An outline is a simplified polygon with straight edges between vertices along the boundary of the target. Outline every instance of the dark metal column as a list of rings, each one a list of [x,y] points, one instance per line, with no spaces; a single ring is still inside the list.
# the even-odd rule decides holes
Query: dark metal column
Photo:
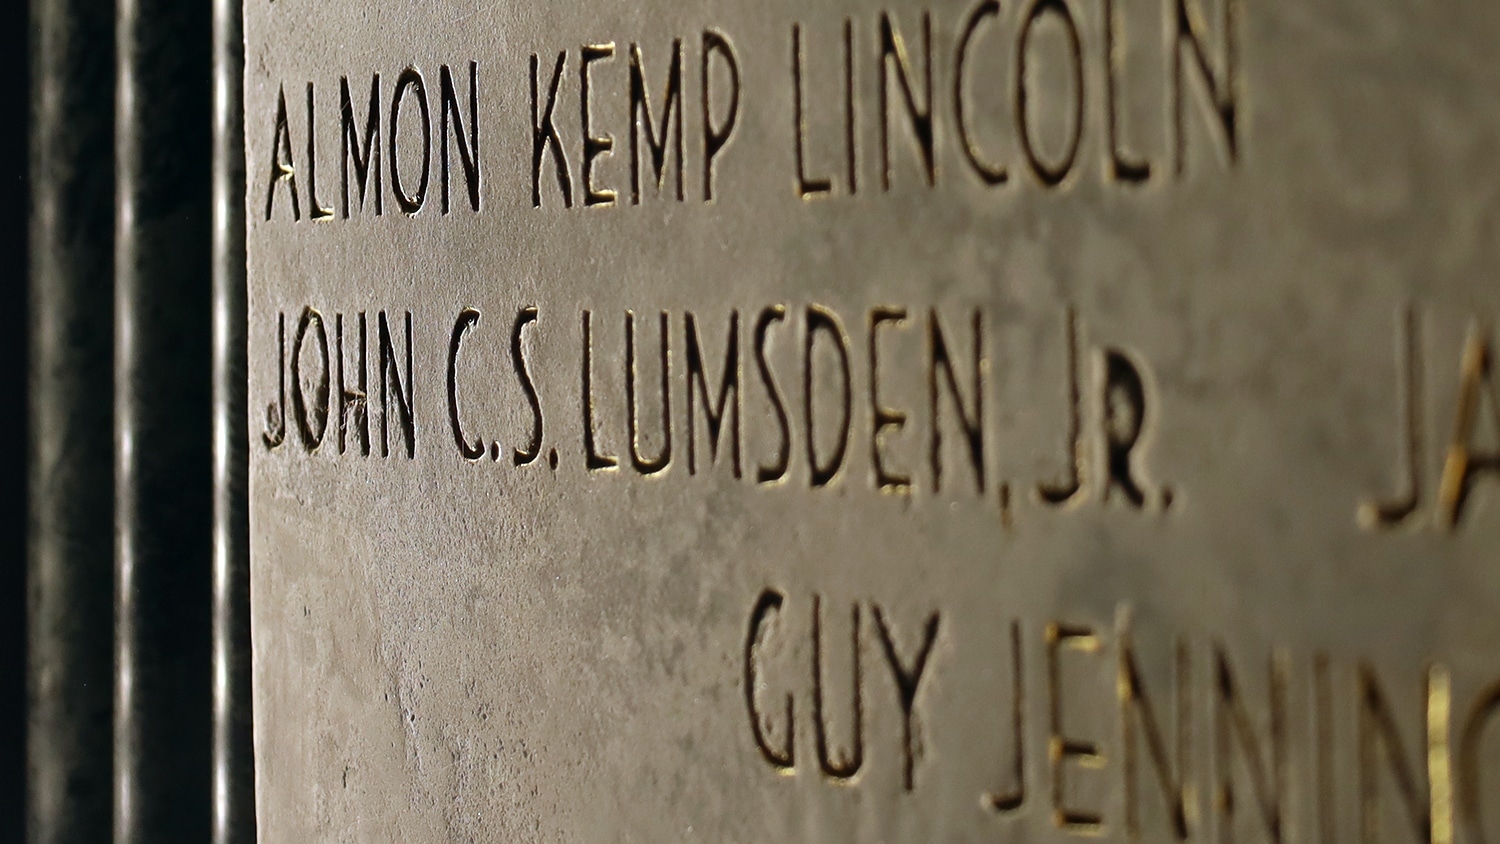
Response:
[[[247,465],[246,383],[245,184],[242,106],[243,54],[241,0],[214,0],[213,318],[214,322],[213,390],[214,434],[214,713],[214,841],[218,844],[252,844],[256,838],[252,733],[247,502],[245,492]]]
[[[0,204],[0,254],[7,255],[12,269],[0,289],[5,308],[0,313],[0,359],[9,363],[0,369],[0,394],[8,398],[8,411],[0,415],[0,465],[6,468],[0,472],[0,841],[24,841],[27,813],[25,784],[27,732],[27,576],[26,526],[29,516],[26,490],[29,478],[28,399],[30,324],[28,302],[30,295],[29,278],[15,269],[28,266],[29,212],[29,103],[21,109],[22,124],[0,134],[0,182],[9,200]],[[29,3],[13,2],[0,7],[0,71],[16,91],[30,92]]]
[[[29,414],[28,679],[26,819],[29,841],[74,842],[106,840],[110,831],[111,715],[113,679],[113,517],[112,374],[113,190],[114,0],[32,0],[32,41]]]
[[[212,364],[212,8],[195,0],[118,0],[116,282],[116,656],[114,838],[116,842],[200,841],[209,838],[211,830],[213,501]]]

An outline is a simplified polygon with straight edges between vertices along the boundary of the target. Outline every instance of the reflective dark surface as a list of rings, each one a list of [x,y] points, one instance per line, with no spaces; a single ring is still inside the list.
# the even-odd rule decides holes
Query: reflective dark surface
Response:
[[[26,488],[28,452],[27,441],[26,383],[28,376],[28,290],[27,278],[29,229],[28,147],[29,107],[20,103],[11,111],[15,118],[10,131],[0,133],[0,180],[7,198],[0,206],[0,250],[9,257],[10,269],[0,287],[0,357],[12,363],[0,369],[0,393],[9,397],[13,411],[0,415],[0,443],[4,443],[0,474],[0,702],[0,813],[0,839],[21,840],[27,813],[24,788],[27,721],[27,636],[25,528],[28,515]],[[11,2],[0,9],[0,70],[18,92],[28,91],[31,71],[28,43],[28,4]]]
[[[238,81],[242,61],[237,2],[208,5],[180,0],[39,0],[6,8],[17,41],[6,57],[32,63],[10,89],[29,92],[30,104],[5,140],[30,138],[31,192],[16,190],[16,232],[29,232],[31,261],[20,260],[5,313],[29,358],[16,354],[18,426],[13,441],[23,445],[4,481],[30,485],[31,500],[6,509],[30,524],[14,531],[16,613],[5,613],[27,630],[4,652],[26,663],[4,677],[17,677],[16,753],[14,832],[36,842],[201,840],[252,841],[247,670],[248,612],[243,494],[243,426],[234,424],[243,400],[243,265]],[[18,777],[24,751],[28,781]]]

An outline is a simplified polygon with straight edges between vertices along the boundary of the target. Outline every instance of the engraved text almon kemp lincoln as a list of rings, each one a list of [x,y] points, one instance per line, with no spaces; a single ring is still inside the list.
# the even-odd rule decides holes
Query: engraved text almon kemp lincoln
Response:
[[[245,4],[253,627],[259,822],[265,840],[1046,841],[1486,842],[1500,839],[1500,377],[1493,369],[1500,304],[1500,13],[1483,4],[1264,0],[1002,0],[524,4],[499,0],[262,0]]]

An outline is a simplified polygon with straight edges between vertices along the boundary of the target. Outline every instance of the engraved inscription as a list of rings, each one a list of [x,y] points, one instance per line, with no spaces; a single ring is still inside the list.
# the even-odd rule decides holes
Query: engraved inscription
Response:
[[[1163,42],[1133,49],[1113,1],[1092,8],[1054,0],[1014,4],[983,0],[958,17],[929,9],[899,14],[884,11],[867,20],[846,17],[839,29],[793,24],[790,31],[794,181],[798,195],[806,199],[859,192],[862,172],[873,169],[879,190],[889,192],[903,170],[931,188],[945,180],[939,164],[945,144],[956,148],[963,169],[980,184],[993,187],[1011,184],[1013,172],[1028,173],[1040,188],[1059,188],[1088,171],[1111,183],[1142,184],[1164,175],[1183,176],[1192,143],[1212,145],[1221,161],[1232,166],[1241,155],[1238,0],[1206,6],[1194,0],[1170,0],[1165,11],[1171,26]],[[1161,86],[1167,131],[1149,157],[1123,118],[1152,85]],[[1060,96],[1037,82],[1041,69],[1060,62],[1069,81]],[[873,123],[879,143],[873,153],[860,150],[861,120]],[[1188,126],[1192,111],[1203,115],[1203,141]],[[860,93],[874,84],[875,103],[862,107]],[[813,126],[837,127],[839,138],[821,136]],[[1086,138],[1091,126],[1103,126],[1103,139]],[[1097,168],[1083,156],[1085,147],[1099,157]],[[1093,80],[1103,77],[1103,91],[1090,91]],[[1099,118],[1085,109],[1103,110]]]
[[[1398,397],[1396,461],[1399,491],[1387,498],[1362,501],[1357,515],[1364,527],[1377,529],[1419,525],[1424,521],[1440,531],[1451,531],[1460,525],[1466,514],[1468,500],[1474,487],[1487,479],[1500,481],[1500,394],[1496,390],[1492,373],[1492,330],[1483,320],[1471,320],[1455,367],[1442,367],[1442,382],[1458,384],[1452,410],[1431,408],[1424,366],[1431,356],[1423,354],[1422,312],[1411,304],[1402,309],[1396,322],[1396,364],[1393,385]],[[1442,456],[1442,465],[1430,483],[1425,477],[1426,456],[1435,452]],[[1450,436],[1443,440],[1429,440],[1429,436],[1441,433],[1442,414],[1451,413]]]
[[[1500,843],[1500,585],[1492,558],[1500,504],[1500,412],[1491,267],[1497,111],[1477,97],[1500,12],[1388,0],[918,0],[881,4],[508,4],[278,1],[245,7],[249,478],[261,834],[272,840],[542,840],[1119,841],[1145,844]]]
[[[293,417],[305,453],[323,451],[333,396],[338,398],[332,409],[338,424],[337,453],[345,454],[351,427],[358,440],[361,456],[370,455],[369,406],[367,395],[367,349],[366,312],[357,312],[358,338],[346,352],[355,356],[354,372],[346,374],[344,313],[335,313],[334,348],[330,349],[325,317],[316,308],[305,307],[298,321],[288,364],[284,313],[278,313],[276,327],[279,390],[267,407],[262,439],[268,448],[274,450],[285,444],[289,381]],[[415,456],[416,436],[412,314],[408,310],[396,317],[394,332],[389,312],[382,310],[376,313],[376,380],[378,384],[380,419],[379,427],[380,457],[390,457],[393,451],[404,451],[408,460]],[[348,376],[355,377],[356,387],[347,386]],[[335,380],[330,384],[330,368]]]
[[[601,127],[623,127],[629,138],[629,205],[640,205],[644,193],[684,202],[688,156],[696,157],[703,201],[714,199],[714,172],[718,158],[730,141],[740,116],[742,92],[739,57],[727,35],[709,28],[686,43],[696,44],[696,57],[684,47],[684,38],[673,38],[665,56],[631,42],[626,50],[626,62],[619,62],[613,41],[558,50],[554,61],[542,61],[550,52],[532,53],[529,59],[531,128],[531,206],[540,207],[558,201],[564,209],[575,206],[574,160],[582,206],[615,206],[618,190],[596,170],[615,155],[615,133]],[[624,73],[628,95],[623,102],[605,101],[596,91],[597,75]],[[696,143],[684,145],[686,102],[698,103]],[[566,119],[558,104],[566,100],[577,104],[577,122]],[[555,199],[543,187],[548,169],[555,184]],[[696,65],[698,74],[685,74],[684,67]],[[577,67],[575,77],[566,73],[571,62]],[[619,106],[606,114],[602,109]]]
[[[889,623],[903,608],[875,601],[853,601],[837,645],[829,637],[831,599],[766,588],[750,611],[742,663],[750,740],[768,766],[787,777],[803,775],[794,763],[801,744],[811,741],[819,763],[810,773],[833,785],[921,793],[950,787],[959,772],[943,769],[941,748],[978,741],[998,749],[1008,787],[978,794],[977,809],[1005,823],[1035,805],[1063,834],[1128,841],[1215,840],[1295,841],[1294,829],[1317,828],[1329,842],[1353,831],[1363,841],[1404,840],[1453,843],[1459,831],[1476,841],[1487,840],[1480,788],[1489,781],[1500,693],[1493,681],[1460,701],[1451,669],[1436,662],[1423,675],[1398,680],[1363,659],[1337,664],[1321,651],[1301,655],[1277,646],[1256,663],[1216,638],[1199,639],[1155,629],[1140,637],[1130,607],[1121,605],[1113,625],[997,619],[998,639],[953,627],[936,608],[907,634]],[[943,673],[973,671],[999,657],[1009,676],[1004,693],[984,702],[923,695]],[[898,696],[891,701],[872,694],[861,669],[863,652],[877,643]],[[898,715],[902,736],[866,734],[872,708]],[[949,716],[977,708],[991,713],[992,735],[975,736],[968,720]],[[847,693],[827,675],[828,655],[838,651],[852,681]],[[810,671],[798,671],[789,637],[810,636]],[[1096,785],[1112,781],[1121,787],[1123,803],[1098,802]],[[1102,732],[1079,726],[1094,720],[1113,701],[1112,724]],[[967,649],[973,639],[1007,643],[1001,654]],[[1049,784],[1040,796],[1025,787],[1034,776]],[[835,725],[849,736],[842,751],[832,743]],[[884,771],[876,760],[897,760],[901,767]],[[939,748],[935,761],[924,761],[924,748]],[[1044,683],[1027,685],[1033,671],[1043,672]]]
[[[337,110],[340,170],[339,213],[321,203],[318,195],[330,196],[318,181],[318,161],[329,150],[318,143],[320,120],[317,107],[330,105],[318,98],[314,82],[306,83],[306,121],[292,122],[288,116],[284,84],[279,88],[273,126],[269,174],[262,184],[265,222],[277,219],[277,199],[283,196],[281,219],[303,220],[303,195],[307,196],[308,220],[350,219],[351,211],[364,211],[368,199],[370,213],[378,217],[384,213],[385,183],[397,207],[406,215],[417,215],[426,205],[429,184],[433,178],[433,148],[436,144],[440,213],[447,216],[453,207],[454,182],[462,180],[464,201],[476,213],[481,207],[481,166],[478,62],[470,61],[460,67],[458,79],[449,64],[439,64],[435,127],[428,76],[413,65],[400,70],[388,95],[383,93],[381,73],[372,74],[362,123],[348,75],[339,78]],[[296,133],[307,139],[300,162],[293,150]],[[353,173],[354,201],[351,205],[351,169]]]
[[[908,181],[931,188],[969,178],[985,187],[1005,187],[1018,171],[1043,190],[1060,189],[1086,176],[1109,184],[1141,185],[1163,177],[1182,178],[1194,144],[1228,168],[1242,157],[1239,0],[1159,0],[1170,29],[1156,37],[1128,32],[1114,0],[1089,9],[1059,0],[1012,4],[983,0],[961,12],[948,8],[846,17],[837,29],[794,21],[786,28],[790,113],[775,125],[787,126],[794,195],[803,199],[858,195],[865,184],[887,194]],[[703,202],[714,200],[716,175],[747,109],[766,109],[782,99],[745,90],[744,52],[726,30],[709,27],[650,43],[605,41],[535,47],[524,60],[529,102],[529,205],[535,209],[634,207],[650,201],[686,202],[692,173]],[[336,110],[329,91],[306,82],[306,114],[289,112],[284,81],[278,87],[261,195],[264,221],[349,219],[354,212],[383,216],[388,196],[405,216],[421,214],[435,179],[441,216],[463,203],[478,213],[484,198],[481,137],[506,145],[518,136],[511,126],[481,126],[497,112],[480,110],[480,64],[473,60],[426,71],[409,65],[390,78],[373,72],[368,89],[339,76]],[[338,137],[339,199],[318,180],[319,163],[330,152],[320,138]],[[1144,127],[1124,125],[1138,102],[1160,111],[1157,136],[1148,147]],[[943,160],[959,161],[963,175],[944,174]],[[862,149],[861,137],[874,133],[875,150]],[[1046,84],[1061,73],[1067,84]]]
[[[268,405],[263,441],[273,451],[285,440],[287,401],[305,453],[321,452],[330,415],[337,425],[337,453],[370,454],[373,433],[381,457],[402,449],[410,459],[419,452],[414,406],[444,408],[447,446],[468,464],[496,464],[509,446],[515,470],[541,463],[556,472],[574,454],[590,475],[713,474],[772,490],[793,483],[815,492],[853,486],[907,499],[921,497],[979,503],[1012,528],[1016,512],[1015,487],[1033,487],[1040,509],[1097,505],[1162,515],[1173,503],[1173,489],[1152,479],[1148,447],[1160,422],[1147,361],[1122,346],[1087,345],[1082,321],[1071,306],[1061,309],[1054,346],[1065,361],[1061,406],[1037,407],[1065,430],[1065,480],[1004,478],[998,456],[1013,444],[994,410],[1013,399],[996,391],[993,317],[977,307],[962,312],[882,304],[852,315],[816,303],[797,307],[779,304],[712,315],[691,311],[578,312],[576,340],[564,341],[570,320],[538,306],[519,306],[497,323],[472,306],[414,335],[414,313],[373,315],[306,309],[288,337],[284,315],[276,324],[278,393]],[[475,354],[508,358],[525,426],[507,431],[468,405],[487,377],[464,363]],[[428,379],[414,370],[412,342],[416,336],[442,338],[443,370]],[[578,356],[558,367],[554,355],[569,348]],[[576,420],[576,426],[544,421],[556,413]],[[563,371],[579,373],[572,385],[555,377]],[[377,427],[371,432],[370,404],[378,405]],[[415,397],[427,389],[442,391],[428,400]]]
[[[899,779],[905,792],[915,789],[917,764],[921,753],[917,707],[923,682],[939,636],[941,616],[936,612],[929,615],[907,645],[887,612],[879,604],[869,604],[868,613],[875,620],[876,641],[893,686],[900,715],[901,731],[896,738],[901,760]],[[765,708],[758,693],[769,667],[763,653],[773,620],[793,611],[784,592],[769,588],[760,595],[750,615],[743,657],[746,707],[754,742],[764,760],[782,774],[795,774],[796,705],[791,693],[785,696],[784,712]],[[850,710],[851,751],[835,760],[830,751],[828,721],[824,716],[830,692],[824,675],[823,616],[821,595],[813,594],[806,619],[811,640],[811,712],[819,771],[829,782],[855,783],[864,763],[864,717],[866,693],[861,672],[861,651],[867,644],[861,633],[861,603],[852,604],[849,656],[853,677]],[[774,730],[786,737],[779,747],[769,739]],[[773,727],[773,719],[781,716],[782,724]]]

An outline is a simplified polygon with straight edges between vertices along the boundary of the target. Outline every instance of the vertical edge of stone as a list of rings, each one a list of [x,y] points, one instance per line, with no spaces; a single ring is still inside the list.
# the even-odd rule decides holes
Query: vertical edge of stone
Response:
[[[105,840],[110,832],[113,659],[113,546],[112,321],[114,160],[112,156],[115,53],[113,0],[34,0],[29,4],[30,68],[28,275],[27,451],[26,718],[26,829],[34,843]],[[18,17],[28,14],[27,4],[16,3]]]
[[[212,179],[213,137],[212,6],[183,0],[118,0],[116,5],[115,232],[115,568],[114,839],[117,843],[209,840],[212,821],[213,444]]]

